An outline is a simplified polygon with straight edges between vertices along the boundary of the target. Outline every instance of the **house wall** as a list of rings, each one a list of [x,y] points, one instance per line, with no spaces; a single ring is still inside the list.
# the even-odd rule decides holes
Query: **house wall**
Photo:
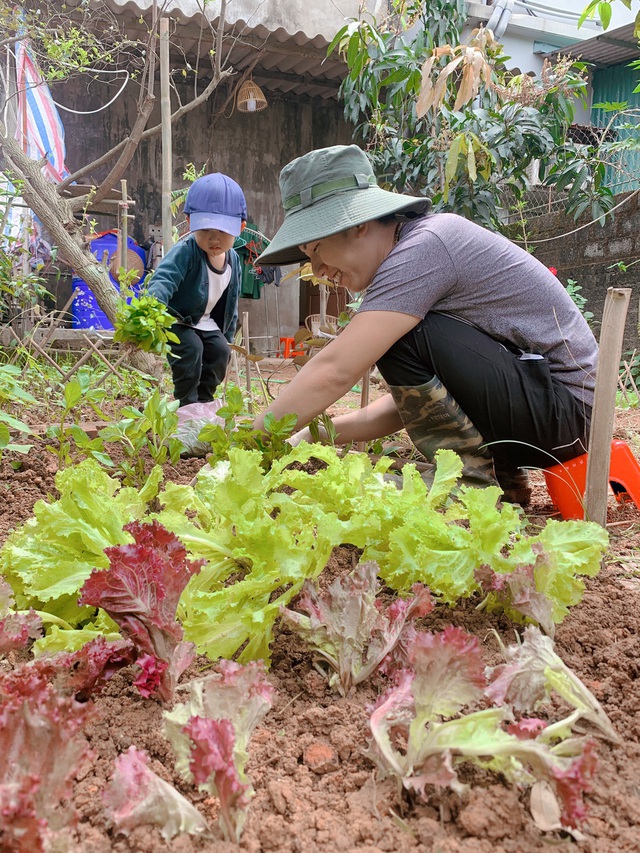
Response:
[[[247,200],[249,216],[267,238],[272,237],[282,221],[278,176],[281,168],[292,159],[314,148],[352,142],[352,131],[344,121],[339,103],[302,97],[292,100],[283,95],[268,93],[268,108],[261,112],[249,114],[239,113],[231,106],[223,107],[229,91],[223,85],[206,103],[183,118],[173,128],[173,188],[181,188],[187,185],[182,172],[192,162],[198,170],[207,163],[207,171],[223,171],[243,186]],[[135,120],[136,110],[135,96],[131,91],[107,109],[94,115],[64,114],[68,167],[72,171],[96,159],[127,136]],[[260,300],[241,299],[240,312],[249,311],[251,347],[262,352],[275,351],[280,335],[293,334],[299,327],[300,316],[299,285],[297,279],[291,279],[278,287],[264,286]],[[128,195],[135,201],[129,232],[139,243],[150,237],[150,227],[161,223],[161,186],[162,164],[161,138],[158,134],[140,145],[125,175]],[[96,109],[96,93],[84,90],[79,84],[65,85],[65,103],[73,103],[77,111]],[[115,227],[115,218],[95,215],[97,231]],[[91,177],[94,182],[102,180],[113,162],[95,170]],[[148,125],[153,126],[160,122],[159,104]],[[184,90],[180,92],[182,104],[189,100],[191,93]],[[58,304],[65,301],[59,293]],[[174,224],[184,219],[180,214]]]
[[[631,287],[632,291],[625,331],[623,353],[640,347],[638,300],[640,293],[640,254],[640,196],[632,192],[616,196],[616,203],[624,202],[603,227],[595,223],[576,231],[578,227],[587,223],[589,219],[574,220],[561,214],[554,214],[528,221],[527,232],[537,258],[547,265],[557,268],[560,280],[565,284],[571,279],[583,289],[579,293],[587,299],[586,308],[593,313],[598,324],[594,332],[598,337],[606,292],[609,287]],[[612,266],[620,261],[628,268],[626,272]],[[537,239],[549,242],[535,243]]]
[[[640,92],[634,92],[638,84],[640,74],[637,69],[624,64],[601,69],[595,69],[592,76],[592,103],[627,103],[629,112],[625,114],[618,114],[599,108],[591,109],[591,123],[599,127],[611,127],[615,129],[618,140],[629,139],[637,140],[638,132],[638,110],[640,106]],[[640,151],[634,148],[609,153],[605,183],[615,194],[635,189],[639,186],[640,167]]]
[[[506,28],[500,39],[505,55],[509,57],[507,69],[524,73],[540,74],[546,54],[552,51],[601,34],[606,34],[598,18],[588,20],[578,29],[577,22],[586,5],[586,0],[515,0]],[[466,38],[472,29],[482,23],[486,24],[493,11],[494,3],[483,0],[468,0],[467,7],[469,18],[463,34]],[[611,7],[612,16],[609,31],[633,21],[636,14],[636,8],[627,9],[623,2],[612,2]],[[575,105],[576,113],[575,122],[579,124],[590,124],[589,109],[576,100]]]

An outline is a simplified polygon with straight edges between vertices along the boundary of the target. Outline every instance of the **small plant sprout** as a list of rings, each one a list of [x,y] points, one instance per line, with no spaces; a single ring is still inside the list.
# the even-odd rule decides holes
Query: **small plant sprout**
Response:
[[[335,580],[321,597],[312,583],[306,580],[297,607],[308,615],[281,607],[280,611],[283,621],[296,631],[313,650],[318,660],[327,664],[332,672],[328,682],[344,696],[356,685],[368,678],[393,649],[399,640],[408,620],[428,614],[434,606],[428,589],[419,583],[412,587],[413,597],[405,599],[398,598],[385,609],[376,596],[379,589],[376,562],[361,563],[347,578]]]
[[[107,815],[114,824],[117,832],[126,835],[140,825],[156,825],[164,839],[168,842],[176,835],[184,832],[194,835],[201,835],[208,832],[207,824],[196,808],[171,785],[162,779],[148,767],[148,755],[131,745],[127,751],[117,758],[114,772],[111,781],[104,794]]]
[[[190,695],[187,701],[164,713],[164,732],[177,754],[176,768],[186,781],[197,785],[200,790],[217,796],[220,801],[220,826],[227,840],[237,843],[240,839],[253,789],[244,772],[248,756],[248,744],[252,733],[271,706],[273,689],[266,679],[263,664],[257,661],[244,666],[228,661],[220,661],[216,672],[204,679],[193,680],[186,685]]]
[[[25,647],[30,641],[39,638],[42,632],[42,618],[32,609],[26,612],[17,612],[13,609],[15,602],[12,589],[4,579],[0,576],[0,654],[4,654],[14,649]]]

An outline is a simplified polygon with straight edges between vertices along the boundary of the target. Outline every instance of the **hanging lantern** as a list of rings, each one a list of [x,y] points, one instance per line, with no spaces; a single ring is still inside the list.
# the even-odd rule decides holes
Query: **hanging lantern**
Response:
[[[250,77],[238,88],[236,103],[238,111],[243,112],[257,112],[266,108],[268,104],[265,95],[258,85],[254,83]]]

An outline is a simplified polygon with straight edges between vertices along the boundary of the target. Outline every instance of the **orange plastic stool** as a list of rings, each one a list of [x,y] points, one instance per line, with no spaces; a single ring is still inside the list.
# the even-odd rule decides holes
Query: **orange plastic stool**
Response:
[[[295,348],[295,337],[280,337],[280,348],[283,358],[292,358],[296,356],[300,356],[305,355],[305,351],[301,348],[297,350]]]
[[[588,454],[584,454],[569,461],[545,469],[544,473],[547,487],[550,497],[564,519],[584,519],[583,499],[586,487],[586,474]],[[610,485],[618,502],[633,501],[640,509],[640,464],[626,443],[619,440],[613,440],[611,447],[609,478]]]

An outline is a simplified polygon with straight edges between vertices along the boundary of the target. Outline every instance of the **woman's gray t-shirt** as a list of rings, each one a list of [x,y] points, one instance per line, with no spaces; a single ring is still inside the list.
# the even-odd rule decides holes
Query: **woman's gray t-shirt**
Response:
[[[561,283],[540,261],[501,235],[487,230],[456,214],[435,213],[404,225],[397,244],[381,265],[366,291],[359,311],[392,311],[423,317],[431,310],[449,314],[471,323],[497,340],[511,343],[525,352],[540,354],[547,358],[552,374],[580,400],[592,406],[598,353],[597,343],[585,320]]]

